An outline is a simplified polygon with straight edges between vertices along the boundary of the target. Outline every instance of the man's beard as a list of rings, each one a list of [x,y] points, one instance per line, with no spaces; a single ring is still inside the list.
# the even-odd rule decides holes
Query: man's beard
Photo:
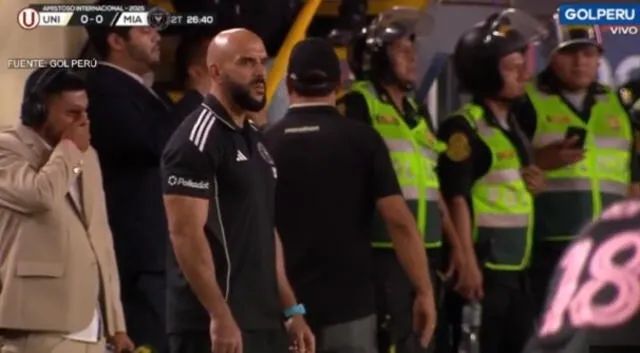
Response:
[[[146,51],[142,48],[138,46],[132,44],[128,44],[127,51],[130,57],[137,63],[142,66],[144,66],[150,70],[158,64],[158,61],[155,56],[151,53]]]
[[[257,78],[253,80],[246,86],[241,84],[226,76],[224,79],[223,83],[225,90],[229,93],[230,97],[235,105],[240,108],[252,112],[258,112],[262,111],[266,104],[266,97],[259,99],[252,98],[249,86],[256,84],[262,84],[266,86],[265,80],[262,78]]]

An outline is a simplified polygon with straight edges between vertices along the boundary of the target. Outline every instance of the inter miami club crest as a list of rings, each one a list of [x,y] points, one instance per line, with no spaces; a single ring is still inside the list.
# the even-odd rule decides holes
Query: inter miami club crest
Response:
[[[164,9],[159,7],[152,8],[147,14],[147,18],[149,26],[159,31],[166,29],[169,25],[171,15]]]
[[[257,147],[259,153],[264,160],[270,165],[274,165],[275,163],[267,149],[262,142],[258,142]]]

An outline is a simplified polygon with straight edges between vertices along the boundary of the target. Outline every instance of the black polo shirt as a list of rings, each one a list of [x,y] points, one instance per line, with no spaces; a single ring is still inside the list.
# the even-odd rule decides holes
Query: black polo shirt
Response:
[[[256,127],[247,120],[242,128],[237,126],[215,97],[209,95],[200,107],[187,117],[170,140],[163,155],[164,194],[181,195],[209,200],[209,217],[205,227],[205,231],[215,263],[217,281],[223,293],[227,293],[227,301],[236,320],[241,329],[249,330],[278,328],[281,324],[282,310],[278,296],[275,265],[274,206],[273,202],[275,189],[276,169]],[[168,323],[171,331],[208,329],[209,317],[197,299],[172,256],[168,265]]]
[[[582,111],[578,111],[572,104],[567,101],[561,93],[561,84],[559,80],[549,68],[538,75],[537,80],[537,88],[546,93],[558,95],[563,102],[582,120],[587,123],[591,117],[591,111],[596,102],[596,95],[605,93],[605,87],[599,83],[595,83],[589,88]],[[522,130],[527,136],[531,140],[535,134],[537,127],[537,114],[533,105],[527,95],[519,104],[514,106],[515,115]],[[634,133],[630,149],[631,155],[637,158],[630,158],[630,163],[631,181],[635,183],[640,182],[640,163],[636,149],[636,133]],[[636,128],[631,116],[627,116],[632,123],[632,128]],[[626,106],[622,100],[621,105]]]
[[[562,266],[557,267],[548,293],[545,312],[540,319],[540,324],[524,353],[625,353],[640,352],[640,305],[638,285],[638,256],[640,255],[638,225],[640,217],[640,201],[633,200],[617,203],[604,212],[600,219],[584,230],[568,248],[560,262]],[[600,280],[601,272],[608,270],[612,272],[605,272],[604,277]]]
[[[377,132],[370,127],[344,118],[334,107],[328,106],[291,107],[286,115],[265,133],[278,168],[279,176],[276,193],[276,222],[283,244],[289,278],[300,301],[306,305],[309,323],[315,328],[349,321],[373,314],[375,310],[372,268],[371,227],[377,200],[391,195],[401,195],[387,147]]]

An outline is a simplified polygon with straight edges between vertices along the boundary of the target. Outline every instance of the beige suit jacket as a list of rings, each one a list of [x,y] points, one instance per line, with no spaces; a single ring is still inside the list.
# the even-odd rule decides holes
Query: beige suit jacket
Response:
[[[50,331],[72,333],[86,328],[92,320],[96,306],[101,302],[106,333],[111,335],[117,332],[125,332],[124,316],[120,299],[120,287],[111,234],[108,224],[101,175],[96,152],[92,149],[83,154],[71,141],[63,141],[50,151],[34,131],[23,126],[0,132],[0,328],[33,331]],[[78,182],[83,205],[81,210],[69,196],[70,187]]]

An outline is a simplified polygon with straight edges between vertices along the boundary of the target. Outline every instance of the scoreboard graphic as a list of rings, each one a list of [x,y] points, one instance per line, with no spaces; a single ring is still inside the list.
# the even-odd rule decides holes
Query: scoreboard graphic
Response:
[[[20,27],[26,30],[31,30],[42,27],[93,26],[131,27],[139,26],[152,27],[158,30],[163,30],[170,26],[204,26],[216,24],[214,14],[206,13],[197,13],[181,14],[171,13],[160,7],[131,6],[115,5],[33,5],[18,12],[17,17],[17,22]]]

